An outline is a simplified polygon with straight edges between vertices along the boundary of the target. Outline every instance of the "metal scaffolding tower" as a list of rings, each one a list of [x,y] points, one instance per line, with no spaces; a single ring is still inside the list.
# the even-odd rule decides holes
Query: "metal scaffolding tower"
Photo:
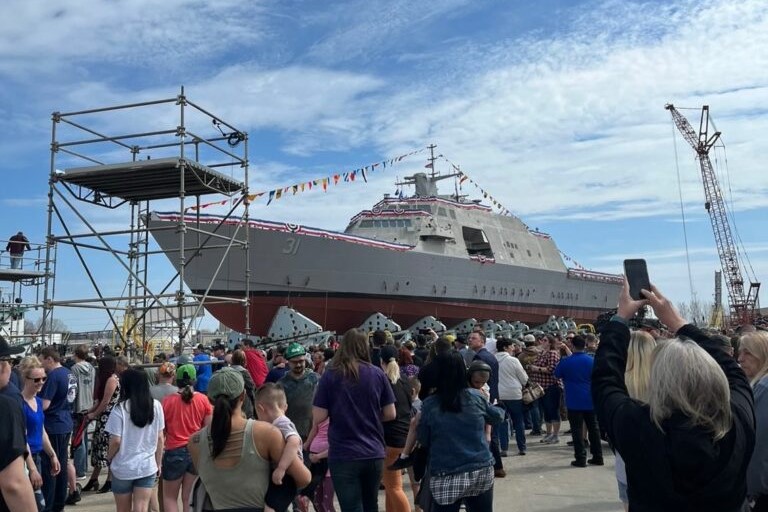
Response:
[[[185,267],[189,261],[213,249],[224,248],[222,262],[233,249],[243,250],[247,262],[249,248],[248,231],[249,211],[248,188],[249,171],[247,134],[189,100],[181,87],[178,97],[64,113],[54,112],[52,117],[46,258],[42,325],[46,326],[56,307],[90,308],[105,311],[122,345],[143,355],[147,353],[146,325],[153,311],[160,310],[175,323],[178,348],[182,347],[190,328],[184,319],[197,317],[207,304],[224,301],[241,303],[248,327],[248,287],[241,298],[221,297],[189,292],[184,285]],[[56,300],[52,264],[57,246],[70,247],[95,295]],[[164,229],[174,230],[179,239],[179,249],[168,256],[176,270],[172,277],[158,276],[152,263],[155,256],[166,257],[150,239],[148,223],[151,211],[156,208],[178,212],[178,222]],[[200,229],[200,198],[209,195],[221,195],[229,210],[222,221],[237,225],[230,235],[212,234]],[[106,291],[96,269],[86,254],[104,255],[125,278],[124,292]]]

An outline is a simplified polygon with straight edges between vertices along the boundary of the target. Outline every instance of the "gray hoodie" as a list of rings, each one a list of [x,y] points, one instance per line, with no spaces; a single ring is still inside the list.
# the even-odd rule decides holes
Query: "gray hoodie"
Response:
[[[93,400],[95,381],[95,369],[88,361],[82,361],[73,365],[70,370],[76,379],[77,385],[77,393],[73,407],[73,412],[78,413],[82,413],[87,411],[93,406]]]

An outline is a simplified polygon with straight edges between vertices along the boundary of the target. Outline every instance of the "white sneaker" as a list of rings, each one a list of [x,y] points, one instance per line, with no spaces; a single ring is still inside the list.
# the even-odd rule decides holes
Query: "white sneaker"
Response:
[[[547,444],[552,436],[552,434],[545,434],[543,438],[538,442],[542,443]]]
[[[546,444],[557,444],[561,441],[559,441],[559,436],[554,434],[546,440]]]

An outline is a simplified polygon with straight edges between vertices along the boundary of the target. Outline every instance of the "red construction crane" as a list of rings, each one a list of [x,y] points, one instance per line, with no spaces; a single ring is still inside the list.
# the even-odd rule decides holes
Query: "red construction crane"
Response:
[[[685,117],[670,103],[664,107],[670,111],[675,124],[685,139],[696,152],[701,171],[705,194],[705,207],[709,215],[727,288],[730,307],[730,324],[743,324],[750,323],[755,319],[760,282],[749,282],[749,290],[745,293],[744,285],[738,253],[731,230],[722,193],[714,170],[709,157],[709,151],[720,138],[721,132],[715,131],[710,135],[709,106],[702,106],[699,131],[697,133]]]

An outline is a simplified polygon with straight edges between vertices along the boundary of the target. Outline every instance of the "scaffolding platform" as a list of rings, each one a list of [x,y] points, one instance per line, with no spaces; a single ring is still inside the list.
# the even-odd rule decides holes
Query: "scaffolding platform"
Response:
[[[198,162],[186,158],[172,157],[112,164],[70,168],[58,174],[58,181],[88,189],[99,195],[119,198],[126,201],[143,201],[176,198],[180,197],[180,186],[183,168],[184,196],[200,196],[210,194],[220,194],[231,195],[246,188],[244,183],[233,179]]]
[[[0,268],[0,281],[9,282],[13,282],[28,281],[42,278],[46,275],[44,271],[28,270],[20,269]]]

